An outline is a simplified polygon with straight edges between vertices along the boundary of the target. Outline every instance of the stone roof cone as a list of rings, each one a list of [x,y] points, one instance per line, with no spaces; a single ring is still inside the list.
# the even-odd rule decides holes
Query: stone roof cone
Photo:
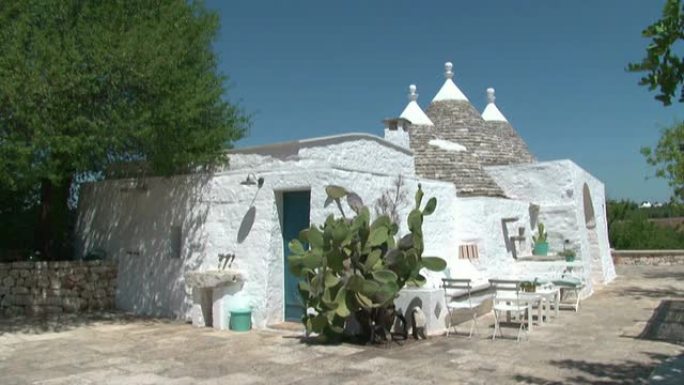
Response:
[[[503,191],[483,169],[481,157],[487,157],[495,149],[491,138],[487,138],[484,120],[453,81],[452,63],[448,62],[445,65],[445,82],[426,111],[427,116],[434,124],[434,130],[411,130],[411,147],[415,153],[416,173],[423,177],[453,182],[459,196],[483,196],[504,197]]]
[[[416,92],[416,85],[412,84],[409,87],[409,102],[399,117],[410,121],[414,125],[434,126],[433,122],[429,118],[424,112],[418,104],[417,101],[418,94]]]
[[[482,161],[483,165],[501,165],[527,163],[532,163],[536,161],[524,141],[495,104],[496,97],[494,88],[487,88],[487,97],[488,103],[483,112],[482,117],[485,122],[485,127],[489,135],[494,139],[494,145],[492,156],[483,158]]]

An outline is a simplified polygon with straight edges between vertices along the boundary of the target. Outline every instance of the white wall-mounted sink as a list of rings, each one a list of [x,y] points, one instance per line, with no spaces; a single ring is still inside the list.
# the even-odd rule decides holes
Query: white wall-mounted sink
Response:
[[[224,308],[224,302],[241,290],[247,277],[238,270],[228,269],[223,270],[195,271],[185,273],[185,283],[192,288],[192,294],[193,302],[191,312],[192,324],[197,327],[205,327],[209,326],[218,329],[222,329],[227,328],[226,316],[226,312]]]
[[[211,288],[227,286],[244,280],[242,273],[237,270],[227,269],[225,270],[193,271],[185,274],[185,281],[188,286],[195,288]]]

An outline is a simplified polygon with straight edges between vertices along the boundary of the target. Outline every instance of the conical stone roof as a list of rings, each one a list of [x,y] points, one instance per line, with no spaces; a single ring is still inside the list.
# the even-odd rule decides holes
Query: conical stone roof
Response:
[[[481,196],[504,197],[503,191],[485,171],[482,166],[482,157],[493,152],[494,146],[485,135],[484,122],[477,111],[467,100],[442,100],[432,102],[426,112],[428,116],[435,125],[431,138],[425,138],[415,134],[411,139],[411,145],[424,149],[426,145],[420,145],[416,142],[427,142],[428,149],[422,150],[414,149],[415,154],[416,172],[420,175],[441,180],[447,180],[454,183],[460,196]],[[429,143],[431,139],[439,139],[464,146],[466,151],[449,151]]]
[[[493,138],[494,148],[493,146],[491,157],[482,157],[482,163],[484,166],[493,165],[502,165],[528,163],[532,163],[536,161],[535,157],[531,154],[526,144],[513,127],[497,107],[495,103],[495,90],[489,87],[487,90],[488,103],[482,114],[482,118],[484,119],[486,132]]]
[[[442,139],[444,137],[436,126],[411,125],[409,128],[411,148],[414,152],[414,159],[416,174],[425,178],[450,182],[455,184],[459,196],[503,196],[503,192],[483,170],[476,155],[468,150],[462,151],[443,148],[434,144],[435,140],[440,140],[456,144],[463,145],[459,143]]]
[[[409,129],[409,144],[414,153],[414,161],[417,175],[427,178],[451,182],[456,186],[458,195],[463,196],[483,196],[504,197],[503,191],[483,169],[479,154],[489,152],[492,145],[484,137],[484,121],[478,112],[453,82],[452,63],[445,63],[446,81],[430,105],[426,114],[434,126],[412,124]]]

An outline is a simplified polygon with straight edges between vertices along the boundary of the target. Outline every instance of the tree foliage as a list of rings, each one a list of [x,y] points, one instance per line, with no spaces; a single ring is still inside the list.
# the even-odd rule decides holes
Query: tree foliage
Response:
[[[225,161],[223,149],[245,135],[248,121],[240,109],[225,100],[225,78],[217,70],[217,60],[211,45],[219,26],[218,16],[206,10],[200,2],[180,0],[98,1],[26,0],[0,2],[0,190],[19,195],[36,193],[40,201],[41,242],[48,250],[56,228],[50,228],[49,222],[63,229],[66,202],[73,179],[77,174],[102,172],[111,163],[131,160],[144,161],[154,174],[166,175],[219,164]]]
[[[628,65],[628,70],[634,72],[646,72],[638,84],[646,86],[651,90],[658,89],[658,94],[654,97],[665,105],[670,105],[675,94],[679,92],[678,99],[679,103],[684,101],[684,63],[681,56],[681,42],[684,38],[684,8],[679,0],[667,0],[664,6],[661,18],[643,30],[642,35],[651,40],[646,50],[646,56],[638,63],[632,63]]]
[[[607,223],[609,234],[613,224],[625,220],[630,212],[634,211],[638,209],[637,203],[631,201],[623,200],[618,201],[614,200],[608,200],[606,209],[607,215]]]
[[[624,220],[614,224],[609,232],[611,245],[614,249],[684,249],[684,234],[679,229],[664,226],[660,226],[648,220],[643,213],[633,212]]]
[[[642,35],[650,40],[645,57],[638,63],[632,63],[628,65],[628,71],[646,73],[639,81],[640,85],[646,86],[651,90],[658,90],[655,98],[666,106],[671,104],[674,97],[678,98],[678,102],[684,102],[684,62],[682,58],[682,40],[684,40],[684,7],[680,0],[667,0],[664,6],[661,18],[643,30]],[[663,130],[660,140],[655,148],[645,147],[640,150],[649,164],[656,167],[656,176],[666,179],[673,190],[673,199],[681,201],[684,197],[684,163],[682,157],[684,150],[684,127],[682,123],[677,123]]]
[[[610,243],[613,248],[618,249],[684,249],[684,230],[680,227],[663,226],[651,221],[656,218],[670,218],[684,216],[684,207],[676,204],[667,204],[661,207],[641,208],[634,202],[622,200],[621,201],[609,200],[607,204],[608,227]]]
[[[672,198],[680,202],[684,201],[684,122],[679,122],[670,127],[663,129],[659,140],[655,148],[647,147],[642,147],[641,152],[646,158],[648,164],[654,167],[656,176],[667,180],[669,185],[673,190],[673,194]]]

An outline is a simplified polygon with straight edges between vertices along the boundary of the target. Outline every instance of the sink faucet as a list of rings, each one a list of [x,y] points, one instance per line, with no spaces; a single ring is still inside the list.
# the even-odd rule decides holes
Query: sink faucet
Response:
[[[227,253],[223,254],[219,253],[218,256],[219,263],[218,264],[218,269],[223,271],[226,267],[227,264],[230,269],[235,258],[235,254],[233,253]]]

